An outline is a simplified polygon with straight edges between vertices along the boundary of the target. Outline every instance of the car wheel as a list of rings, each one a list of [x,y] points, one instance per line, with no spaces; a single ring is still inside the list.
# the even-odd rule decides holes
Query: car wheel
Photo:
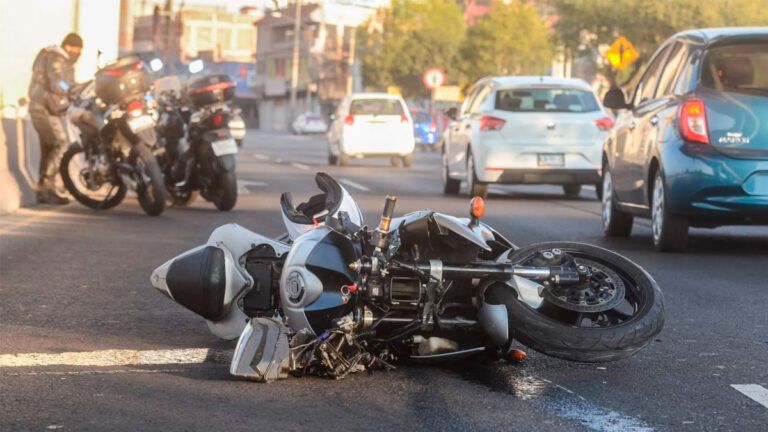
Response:
[[[475,171],[475,166],[473,157],[470,152],[467,161],[467,175],[468,193],[470,197],[476,197],[487,198],[488,192],[488,184],[479,181],[476,176]]]
[[[628,237],[631,233],[634,217],[630,214],[622,211],[618,209],[615,200],[612,181],[612,174],[606,169],[604,169],[602,188],[602,219],[604,235],[611,237]]]
[[[597,183],[594,185],[597,198],[598,201],[602,201],[603,194],[602,183],[602,179],[601,181]]]
[[[655,176],[653,188],[652,203],[651,202],[652,210],[651,214],[652,218],[652,229],[653,241],[655,249],[659,251],[683,251],[687,244],[688,239],[689,223],[687,218],[677,215],[671,214],[669,211],[668,199],[665,193],[666,189],[660,169]]]
[[[581,192],[582,186],[579,184],[567,184],[563,186],[564,193],[567,197],[571,198],[575,198],[579,196]]]
[[[401,160],[403,167],[408,168],[412,166],[413,160],[413,154],[411,153],[412,154],[408,154],[401,157]]]
[[[455,195],[459,193],[461,182],[460,180],[452,179],[449,174],[449,170],[447,156],[443,151],[442,158],[442,176],[444,191],[443,189],[444,194]]]
[[[338,157],[329,152],[328,155],[328,164],[334,166],[332,165],[336,165],[338,162]]]
[[[391,166],[394,167],[398,167],[400,163],[400,157],[398,156],[391,156],[390,161]]]

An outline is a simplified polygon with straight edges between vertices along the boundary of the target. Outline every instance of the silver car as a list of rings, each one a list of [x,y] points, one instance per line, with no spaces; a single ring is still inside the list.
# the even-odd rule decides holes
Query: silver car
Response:
[[[488,184],[561,184],[567,196],[578,196],[583,184],[597,185],[600,180],[602,143],[613,124],[613,118],[607,113],[588,84],[584,80],[538,77],[502,77],[484,78],[473,86],[458,113],[449,113],[453,120],[445,132],[443,155],[443,181],[445,194],[458,194],[462,180],[467,182],[469,196],[487,196]]]

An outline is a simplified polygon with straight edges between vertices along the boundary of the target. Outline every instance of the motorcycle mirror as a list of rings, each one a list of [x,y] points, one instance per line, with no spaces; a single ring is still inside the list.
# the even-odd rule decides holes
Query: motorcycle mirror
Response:
[[[472,226],[477,226],[479,222],[479,219],[483,217],[485,213],[485,203],[483,198],[476,196],[470,202],[470,215],[471,219],[470,224]]]

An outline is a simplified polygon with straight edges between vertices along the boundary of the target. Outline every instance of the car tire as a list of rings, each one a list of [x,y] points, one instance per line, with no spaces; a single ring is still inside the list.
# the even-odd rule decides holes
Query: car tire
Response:
[[[597,183],[594,185],[597,198],[598,201],[602,201],[603,194],[602,185],[602,179],[601,181]]]
[[[617,207],[613,190],[612,175],[605,167],[604,170],[602,185],[602,219],[604,235],[610,237],[628,237],[631,233],[634,217],[630,214],[620,210]]]
[[[475,173],[474,160],[472,154],[468,152],[467,165],[467,177],[468,193],[470,197],[480,197],[484,199],[488,197],[488,184],[479,181]]]
[[[567,184],[562,186],[563,188],[564,194],[569,198],[575,198],[579,196],[581,192],[582,186],[579,184]]]
[[[459,193],[461,184],[462,181],[451,178],[449,174],[449,169],[447,161],[447,156],[444,151],[442,157],[443,189],[443,193],[449,195],[455,195]]]
[[[339,160],[339,158],[331,153],[329,150],[328,157],[328,164],[333,166],[338,164]]]
[[[401,160],[403,167],[408,168],[412,166],[413,160],[413,154],[411,153],[412,154],[408,154],[401,157]]]
[[[391,156],[390,159],[390,165],[393,167],[398,167],[400,163],[400,157],[398,156]]]
[[[683,216],[672,214],[669,210],[666,187],[661,170],[658,170],[654,176],[653,191],[651,203],[652,235],[654,247],[657,251],[668,252],[679,252],[684,250],[688,242],[689,226],[689,222],[687,218]]]

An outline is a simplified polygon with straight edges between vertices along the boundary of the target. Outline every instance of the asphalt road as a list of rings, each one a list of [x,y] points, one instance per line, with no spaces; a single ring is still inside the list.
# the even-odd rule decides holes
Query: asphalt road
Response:
[[[375,221],[387,193],[398,195],[397,213],[426,208],[464,216],[468,209],[468,198],[442,196],[437,153],[417,153],[412,169],[391,168],[386,160],[353,161],[352,167],[328,167],[323,139],[252,132],[237,159],[242,194],[234,211],[222,214],[200,199],[190,208],[171,208],[158,218],[145,217],[133,197],[112,211],[95,212],[74,203],[61,208],[41,206],[0,217],[0,431],[27,430],[342,430],[691,431],[768,431],[768,408],[731,387],[749,383],[768,388],[768,228],[732,228],[693,231],[690,248],[686,254],[658,254],[652,250],[648,223],[640,221],[629,240],[604,240],[593,190],[584,190],[580,199],[566,200],[556,187],[494,187],[484,219],[519,245],[548,240],[577,240],[612,248],[639,262],[656,278],[666,295],[667,326],[650,347],[629,360],[599,365],[564,362],[531,352],[524,364],[464,364],[447,367],[404,366],[395,371],[352,375],[341,381],[312,378],[294,378],[266,385],[231,378],[225,357],[235,343],[216,340],[201,319],[151,289],[148,276],[157,265],[189,248],[205,242],[212,228],[231,221],[273,237],[283,232],[279,209],[279,193],[292,190],[297,202],[315,191],[313,173],[322,169],[342,181],[358,200],[369,221]],[[174,350],[207,347],[224,355],[206,355],[194,364],[154,361],[146,350]]]

